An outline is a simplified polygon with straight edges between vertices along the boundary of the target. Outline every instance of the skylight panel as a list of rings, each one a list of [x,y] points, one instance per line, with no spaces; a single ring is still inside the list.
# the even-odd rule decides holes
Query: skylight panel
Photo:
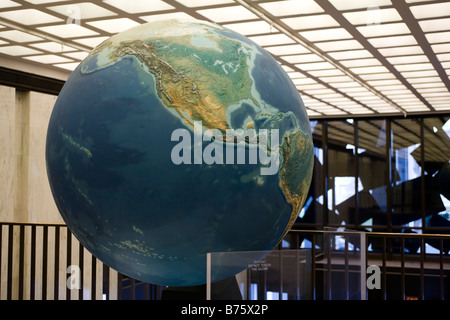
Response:
[[[42,38],[17,30],[10,30],[8,31],[1,31],[0,33],[0,37],[3,38],[17,42],[23,43],[26,42],[30,42],[35,41],[42,40]]]
[[[275,55],[281,56],[286,55],[296,54],[309,53],[310,51],[301,45],[295,44],[291,45],[274,46],[265,48],[265,50]]]
[[[2,0],[0,3],[0,8],[4,8],[17,7],[21,5],[13,1],[7,0]]]
[[[333,40],[344,39],[348,39],[352,38],[351,34],[346,30],[343,28],[332,28],[334,29],[318,30],[300,32],[300,36],[301,35],[310,41],[314,42],[319,41]]]
[[[42,27],[37,28],[40,30],[59,37],[64,38],[70,38],[88,36],[93,35],[97,35],[98,33],[82,26],[77,24],[64,24],[62,25],[58,25]]]
[[[230,7],[216,8],[210,9],[198,10],[197,12],[207,18],[211,20],[219,23],[233,21],[256,19],[258,18],[256,15],[247,9],[241,6],[234,6]]]
[[[133,13],[131,14],[146,12],[150,12],[166,10],[174,9],[174,7],[160,0],[145,1],[139,0],[105,0],[104,3],[108,4],[128,13]]]
[[[357,74],[372,73],[379,73],[388,72],[388,70],[383,66],[371,66],[369,67],[359,67],[351,68],[349,69]]]
[[[65,69],[71,71],[75,70],[75,69],[79,64],[79,62],[75,62],[71,63],[66,63],[54,64],[54,66]]]
[[[19,23],[23,25],[31,25],[49,23],[61,21],[63,20],[61,19],[46,13],[40,11],[35,9],[23,9],[21,10],[16,10],[10,11],[0,12],[0,17]]]
[[[423,54],[423,49],[419,46],[406,46],[404,47],[400,47],[384,48],[380,48],[379,51],[382,55],[386,57],[391,56],[410,55],[419,54]]]
[[[65,58],[60,56],[49,54],[48,55],[30,56],[24,58],[26,59],[42,63],[46,64],[57,63],[73,61],[72,59]]]
[[[310,78],[299,78],[297,79],[292,79],[292,83],[293,81],[294,85],[299,86],[303,85],[312,84],[313,84],[317,82]]]
[[[61,5],[53,6],[49,7],[50,10],[57,12],[68,17],[72,15],[74,11],[74,7],[76,7],[80,16],[80,20],[85,19],[95,18],[99,18],[109,16],[115,16],[116,13],[94,4],[89,2],[83,2],[81,3],[65,5]]]
[[[363,49],[365,50],[352,50],[344,51],[330,52],[329,55],[333,58],[337,60],[352,59],[364,58],[373,57],[371,53],[367,50]]]
[[[450,32],[439,32],[435,33],[431,33],[425,34],[426,38],[427,38],[428,42],[433,43],[443,43],[450,42]]]
[[[376,24],[364,26],[357,27],[358,31],[367,38],[371,37],[386,36],[388,35],[407,34],[411,32],[405,23],[393,23],[391,24]]]
[[[13,56],[19,56],[35,54],[41,53],[41,51],[35,50],[24,46],[14,45],[12,46],[8,46],[0,47],[0,53],[1,53]]]
[[[308,63],[296,64],[295,66],[304,71],[314,70],[329,69],[333,69],[334,67],[333,65],[328,62],[316,62],[314,63]]]
[[[343,16],[350,22],[354,25],[364,25],[371,24],[375,22],[374,12],[370,10],[366,10],[362,11],[343,13]],[[402,19],[397,10],[392,8],[387,9],[380,9],[376,11],[376,23],[380,23],[378,24],[389,22],[401,21]]]
[[[286,61],[293,64],[297,63],[314,62],[323,61],[323,59],[319,56],[315,54],[303,54],[299,55],[295,55],[283,56],[282,58]]]
[[[342,0],[328,0],[339,10],[345,10],[356,9],[373,7],[378,6],[378,7],[392,4],[390,0],[360,0],[356,1]]]
[[[410,56],[392,57],[388,57],[387,60],[392,64],[401,64],[416,63],[429,62],[429,60],[427,56],[423,55],[413,55],[415,56]]]
[[[443,44],[439,44],[431,45],[432,48],[435,53],[439,53],[450,52],[450,43],[447,43]]]
[[[408,71],[421,70],[425,70],[434,69],[431,63],[419,63],[415,64],[408,64],[394,65],[397,70],[402,71]]]
[[[87,46],[93,48],[97,46],[107,39],[109,39],[110,38],[106,36],[102,36],[100,37],[94,37],[78,39],[75,39],[74,42],[77,42]]]
[[[435,31],[448,30],[450,25],[450,18],[445,18],[443,19],[424,20],[418,22],[422,30],[425,32]]]
[[[281,19],[281,21],[285,23],[290,27],[297,30],[302,30],[319,28],[323,28],[336,27],[340,25],[330,15],[322,14],[320,15],[306,16],[289,18]]]
[[[326,77],[329,76],[336,76],[343,75],[345,74],[341,71],[337,69],[334,69],[330,70],[313,70],[309,71],[310,74],[316,77],[318,77],[322,79],[322,80],[326,82]]]
[[[177,12],[173,13],[154,14],[150,15],[142,16],[140,18],[148,22],[152,22],[157,21],[172,19],[187,20],[193,20],[194,18],[186,13],[184,12]]]
[[[348,60],[344,60],[340,61],[344,66],[348,68],[352,67],[356,67],[369,66],[381,65],[380,61],[378,59],[372,58],[369,58],[365,59],[360,59]]]
[[[340,41],[334,41],[317,43],[316,46],[320,48],[322,50],[327,52],[332,51],[350,50],[357,49],[363,49],[363,46],[356,40],[342,40]]]
[[[244,35],[253,35],[257,34],[270,33],[277,32],[279,31],[271,26],[271,25],[264,21],[255,21],[251,22],[248,22],[229,24],[224,25],[224,27],[228,28],[234,31]]]
[[[367,40],[375,47],[378,48],[389,47],[408,46],[412,45],[416,45],[417,43],[415,39],[412,35],[407,35],[403,36],[396,36],[388,37],[372,38]]]
[[[128,18],[120,18],[116,19],[100,20],[86,23],[95,27],[103,30],[109,33],[118,33],[139,25],[139,23],[135,21]]]
[[[434,17],[449,16],[450,14],[450,2],[445,2],[443,3],[436,3],[432,4],[420,5],[411,6],[410,9],[412,13],[416,19],[420,19]]]
[[[260,6],[275,16],[298,15],[304,14],[319,13],[325,11],[313,0],[288,0],[284,1],[276,1],[264,3],[260,3],[259,6]]]
[[[58,2],[71,1],[69,0],[24,0],[30,3],[38,5],[41,4],[51,3]]]
[[[80,51],[78,52],[64,53],[64,55],[75,59],[78,60],[83,60],[88,56],[88,52],[84,52]]]
[[[39,43],[31,44],[29,45],[39,49],[51,52],[61,52],[72,51],[76,50],[72,47],[55,42],[41,42],[43,43]]]
[[[201,0],[174,0],[176,1],[187,7],[199,7],[212,5],[225,4],[234,3],[234,0],[207,0],[209,1]]]
[[[283,34],[275,34],[271,35],[257,36],[249,37],[249,38],[261,46],[265,46],[276,45],[294,43],[294,40]]]
[[[434,70],[426,70],[424,71],[416,71],[402,72],[402,75],[407,79],[416,78],[420,78],[434,76],[438,76],[438,73]]]

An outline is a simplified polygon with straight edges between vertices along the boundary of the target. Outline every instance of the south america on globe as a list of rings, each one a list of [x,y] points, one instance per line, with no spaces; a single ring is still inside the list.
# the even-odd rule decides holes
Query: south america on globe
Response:
[[[86,249],[108,266],[130,277],[153,284],[172,286],[193,286],[206,283],[206,256],[208,252],[269,251],[277,245],[293,225],[306,198],[311,181],[313,161],[313,145],[308,117],[300,95],[288,76],[276,61],[259,46],[244,36],[218,25],[198,20],[167,20],[144,24],[113,36],[95,48],[68,78],[57,99],[49,122],[46,144],[46,160],[49,182],[56,205],[68,227]],[[224,279],[246,269],[248,264],[225,269],[212,273],[212,281]]]

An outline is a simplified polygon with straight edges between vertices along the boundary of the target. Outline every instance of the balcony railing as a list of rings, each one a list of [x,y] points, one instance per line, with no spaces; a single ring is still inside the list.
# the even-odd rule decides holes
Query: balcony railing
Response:
[[[277,249],[311,249],[312,266],[310,299],[384,299],[425,299],[448,300],[450,293],[450,235],[428,234],[360,232],[331,230],[327,231],[301,230],[291,230]],[[162,290],[160,286],[144,283],[127,277],[108,267],[89,253],[77,240],[66,226],[61,224],[5,223],[0,223],[0,300],[104,300],[127,299],[160,299]],[[379,266],[381,273],[381,289],[368,289],[365,282],[367,278],[366,269],[370,265]],[[278,296],[283,296],[281,291]]]

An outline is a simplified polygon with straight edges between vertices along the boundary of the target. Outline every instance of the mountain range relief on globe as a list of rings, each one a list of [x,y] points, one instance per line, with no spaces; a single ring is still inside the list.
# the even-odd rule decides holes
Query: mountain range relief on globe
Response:
[[[267,253],[277,245],[293,225],[308,193],[313,169],[313,147],[309,122],[301,97],[286,73],[272,57],[248,38],[218,25],[198,20],[166,20],[144,24],[115,35],[95,48],[70,76],[59,95],[51,115],[47,134],[46,153],[48,177],[55,202],[65,222],[83,246],[107,265],[128,276],[150,283],[169,286],[192,286],[206,283],[206,253],[211,252],[262,251]],[[247,268],[248,264],[228,266],[219,264],[212,271],[212,280],[217,281],[231,276]],[[193,138],[182,142],[187,131]],[[252,154],[260,157],[260,161],[250,160]],[[272,165],[276,170],[262,171]],[[239,133],[248,135],[239,141]]]

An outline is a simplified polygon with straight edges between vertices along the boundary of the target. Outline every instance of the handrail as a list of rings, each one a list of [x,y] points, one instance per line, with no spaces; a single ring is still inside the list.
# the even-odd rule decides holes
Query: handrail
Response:
[[[332,230],[308,230],[297,229],[288,231],[291,233],[307,233],[322,234],[326,233],[339,234],[357,234],[364,233],[369,236],[392,237],[405,237],[426,238],[446,238],[450,239],[450,234],[429,234],[407,233],[396,233],[382,232],[360,231],[352,230],[346,231]]]

